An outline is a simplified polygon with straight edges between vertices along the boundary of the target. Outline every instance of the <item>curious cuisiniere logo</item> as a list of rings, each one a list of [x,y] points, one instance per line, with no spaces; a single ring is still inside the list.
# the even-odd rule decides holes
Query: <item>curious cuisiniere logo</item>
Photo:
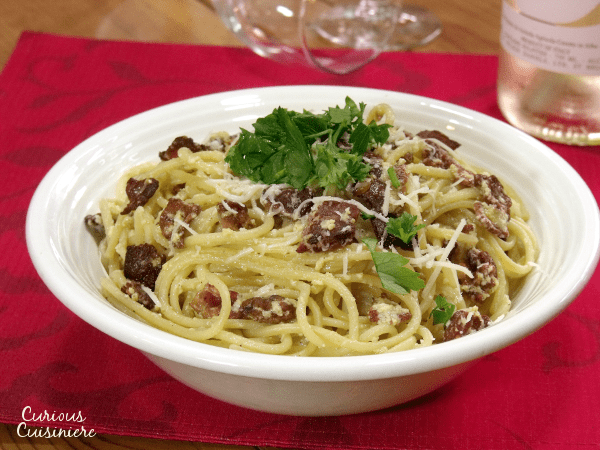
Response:
[[[17,433],[19,437],[27,437],[31,438],[35,437],[42,438],[71,437],[94,437],[96,434],[93,429],[87,430],[82,424],[86,419],[79,410],[77,413],[61,413],[54,412],[50,413],[45,410],[42,412],[35,413],[30,406],[25,406],[22,411],[22,419],[17,428]],[[29,424],[33,422],[40,423],[60,423],[61,428],[49,426],[43,427],[34,427]],[[69,428],[64,429],[66,423]]]

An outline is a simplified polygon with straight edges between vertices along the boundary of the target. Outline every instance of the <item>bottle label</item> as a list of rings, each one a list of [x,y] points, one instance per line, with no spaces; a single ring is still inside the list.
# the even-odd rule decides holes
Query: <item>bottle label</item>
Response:
[[[505,50],[514,56],[529,62],[541,68],[552,72],[583,75],[600,75],[600,3],[596,0],[579,0],[575,1],[561,0],[504,0],[502,12],[500,43]]]

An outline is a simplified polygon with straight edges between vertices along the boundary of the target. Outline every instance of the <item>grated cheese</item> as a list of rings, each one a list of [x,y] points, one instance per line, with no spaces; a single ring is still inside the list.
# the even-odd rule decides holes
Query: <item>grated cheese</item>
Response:
[[[382,207],[382,215],[387,216],[389,212],[391,193],[391,182],[388,180],[386,180],[385,185],[384,197],[384,201]]]
[[[218,179],[210,178],[204,181],[214,188],[216,193],[228,200],[239,203],[246,203],[255,197],[265,189],[266,185],[254,183],[247,179],[228,178]]]
[[[181,227],[185,228],[188,231],[192,234],[193,234],[197,235],[198,233],[194,230],[187,224],[181,220],[176,216],[175,218],[174,216],[174,223]],[[174,229],[173,232],[174,234],[176,231],[176,229]]]
[[[148,287],[142,284],[141,287],[143,291],[147,294],[154,303],[156,307],[160,309],[161,305],[159,300],[158,298],[152,290]]]
[[[267,297],[274,294],[275,288],[274,283],[270,283],[262,287],[255,291],[254,296],[261,297]]]
[[[391,199],[391,204],[395,206],[403,206],[407,204],[415,209],[419,209],[418,198],[418,194],[427,194],[432,193],[431,187],[425,186],[421,186],[418,176],[412,176],[411,181],[415,187],[409,194],[404,194],[399,191],[397,192],[398,200]]]
[[[435,258],[442,256],[446,249],[442,247],[428,246],[427,251],[424,253],[419,250],[419,254],[417,257],[409,258],[409,263],[413,266],[421,268],[431,268],[435,266],[440,266],[449,268],[453,270],[459,271],[464,273],[471,278],[473,278],[472,272],[467,268],[461,265],[450,262],[451,261],[438,260]]]
[[[366,207],[359,202],[353,199],[343,199],[339,197],[327,196],[316,197],[318,198],[309,199],[305,200],[294,210],[293,217],[297,221],[300,217],[300,211],[310,202],[314,203],[314,208],[318,206],[326,201],[331,201],[347,203],[354,205],[366,214],[372,216],[374,216],[383,221],[387,223],[389,219],[385,216],[377,212]]]
[[[454,232],[448,243],[444,249],[444,251],[441,255],[439,260],[435,262],[435,268],[422,292],[423,297],[426,298],[430,297],[433,288],[435,284],[443,266],[441,263],[443,262],[447,262],[448,257],[465,225],[466,225],[466,220],[463,218]],[[453,267],[450,268],[455,270]],[[456,271],[455,274],[456,277]]]

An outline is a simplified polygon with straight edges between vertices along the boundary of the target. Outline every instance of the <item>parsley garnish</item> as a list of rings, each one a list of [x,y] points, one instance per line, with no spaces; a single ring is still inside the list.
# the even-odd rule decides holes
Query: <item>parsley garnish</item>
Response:
[[[360,215],[363,220],[370,220],[375,218],[377,216],[369,214],[368,214],[362,211],[361,211]]]
[[[455,305],[447,301],[445,297],[438,295],[435,299],[436,306],[431,312],[430,316],[433,316],[433,325],[441,324],[445,324],[452,316],[455,310]]]
[[[416,234],[418,230],[425,227],[425,224],[413,225],[417,218],[418,217],[405,212],[401,216],[396,218],[390,218],[387,224],[386,229],[387,232],[399,238],[404,242],[408,244]]]
[[[268,184],[285,183],[297,189],[302,189],[309,185],[314,184],[324,187],[334,186],[343,189],[348,183],[363,180],[369,173],[371,167],[362,160],[362,156],[372,145],[384,143],[389,136],[389,125],[365,124],[363,118],[366,105],[362,102],[358,105],[347,96],[344,108],[337,106],[317,115],[307,111],[300,113],[278,107],[271,114],[259,119],[253,124],[254,133],[242,128],[238,142],[231,147],[225,159],[232,171],[253,181]],[[342,138],[352,145],[349,150],[337,146]]]
[[[425,285],[424,281],[419,277],[419,273],[413,271],[407,267],[403,267],[410,261],[408,259],[399,254],[390,252],[376,252],[377,239],[373,238],[366,238],[362,240],[371,253],[375,266],[377,272],[381,280],[383,288],[400,295],[409,293],[410,290],[417,291],[423,288]]]
[[[311,185],[317,185],[326,188],[332,186],[342,190],[350,183],[363,180],[369,175],[371,166],[363,161],[363,156],[372,146],[385,143],[389,136],[389,124],[377,125],[374,121],[366,125],[363,120],[366,105],[362,103],[357,104],[347,96],[344,107],[333,107],[319,115],[306,111],[299,113],[280,107],[267,116],[260,118],[253,124],[254,133],[242,128],[238,142],[231,147],[225,159],[233,172],[252,181],[267,184],[287,184],[299,190]],[[377,239],[370,238],[362,240],[370,251],[383,287],[388,290],[400,294],[421,290],[425,285],[418,273],[405,266],[410,260],[398,254],[387,252],[376,252]],[[415,217],[405,213],[401,217],[389,220],[386,230],[408,243],[423,225],[414,226]],[[389,173],[393,187],[399,187],[400,183],[395,173]]]
[[[391,184],[394,188],[398,188],[402,186],[402,184],[398,178],[396,173],[393,167],[389,167],[387,172],[390,179]]]

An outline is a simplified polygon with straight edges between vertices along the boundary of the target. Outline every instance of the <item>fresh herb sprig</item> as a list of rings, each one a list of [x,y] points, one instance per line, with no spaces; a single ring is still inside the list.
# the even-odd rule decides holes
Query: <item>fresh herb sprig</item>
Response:
[[[424,281],[419,277],[419,273],[413,271],[407,267],[405,267],[409,260],[401,255],[396,253],[388,252],[376,252],[377,239],[373,238],[364,238],[363,242],[369,250],[375,265],[376,270],[380,278],[383,288],[390,291],[401,295],[409,293],[411,290],[416,291],[422,289],[425,285]]]
[[[410,243],[412,238],[417,234],[418,230],[426,226],[422,224],[415,225],[416,217],[405,211],[400,217],[394,218],[390,218],[386,226],[386,231],[391,234],[401,239],[406,244]]]
[[[394,188],[398,188],[402,186],[402,184],[398,178],[398,177],[393,167],[389,167],[387,171],[391,184]]]
[[[430,316],[432,316],[434,325],[440,324],[444,324],[451,318],[455,311],[455,305],[447,301],[445,297],[438,295],[435,299],[436,306],[431,312]]]
[[[396,253],[386,252],[376,252],[377,239],[371,238],[366,238],[362,240],[371,253],[375,266],[377,272],[384,288],[398,294],[405,294],[412,290],[417,291],[423,288],[425,285],[419,274],[405,267],[409,260],[401,255]],[[417,217],[405,212],[399,218],[390,218],[386,226],[386,231],[391,234],[401,239],[404,243],[409,243],[418,230],[426,226],[422,224],[414,225]]]
[[[306,111],[300,113],[280,107],[275,109],[271,114],[259,119],[253,124],[254,132],[242,129],[237,143],[231,147],[225,159],[232,171],[253,181],[268,184],[284,183],[301,190],[309,185],[317,185],[325,188],[332,186],[343,189],[348,183],[363,180],[369,174],[370,166],[362,160],[362,156],[371,146],[384,143],[389,137],[389,124],[377,125],[374,121],[367,125],[362,121],[366,105],[362,102],[357,105],[352,99],[346,97],[344,107],[332,107],[319,115]],[[352,145],[347,149],[337,146],[342,138]]]
[[[357,104],[347,96],[344,107],[332,107],[318,115],[305,110],[300,113],[280,107],[267,116],[260,118],[253,124],[254,132],[242,129],[237,143],[231,147],[225,159],[234,173],[256,182],[267,184],[287,184],[297,189],[303,189],[311,184],[326,188],[332,186],[342,190],[349,183],[364,180],[369,174],[371,166],[363,161],[363,156],[372,146],[385,143],[389,136],[389,124],[377,125],[374,121],[366,125],[363,120],[366,105],[362,103]],[[367,238],[362,240],[370,251],[383,288],[401,295],[424,288],[424,282],[417,273],[407,267],[408,259],[396,253],[376,251],[377,239]],[[389,219],[386,230],[408,243],[423,225],[413,225],[417,217],[404,212],[401,217]],[[398,187],[400,183],[395,174],[388,172],[394,186]],[[339,145],[341,141],[351,145]]]

